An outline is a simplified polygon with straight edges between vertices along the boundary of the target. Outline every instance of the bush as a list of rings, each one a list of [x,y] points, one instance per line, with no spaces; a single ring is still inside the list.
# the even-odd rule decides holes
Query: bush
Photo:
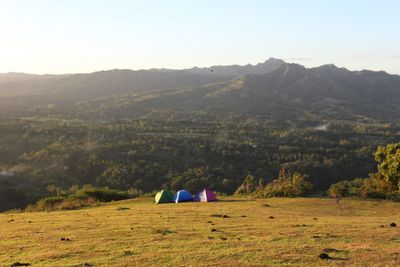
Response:
[[[71,210],[78,209],[83,207],[94,206],[98,203],[97,202],[96,200],[92,198],[85,199],[81,199],[67,198],[69,199],[65,199],[63,202],[62,201],[58,207],[59,210]]]
[[[313,187],[312,183],[307,180],[305,176],[297,172],[293,173],[287,172],[285,170],[281,170],[277,179],[273,181],[265,186],[261,193],[265,197],[275,197],[279,196],[286,197],[292,197],[305,196]]]
[[[362,195],[363,184],[365,183],[365,179],[359,178],[356,179],[351,181],[344,180],[346,181],[341,181],[335,184],[332,184],[328,190],[328,195],[334,197],[358,196]]]
[[[84,187],[71,191],[75,193],[73,193],[68,196],[54,196],[45,198],[38,200],[34,205],[30,205],[25,209],[28,211],[40,211],[63,210],[69,210],[96,205],[99,202],[110,202],[110,201],[127,199],[131,197],[129,193],[121,191],[115,190],[111,190],[107,188],[97,188],[90,186],[84,186]]]
[[[332,185],[331,186],[328,191],[328,195],[334,197],[341,197],[356,196],[368,198],[379,198],[395,200],[400,198],[400,194],[396,192],[393,188],[393,184],[389,181],[385,180],[383,177],[378,174],[371,174],[369,178],[360,178],[350,181],[345,180]]]
[[[375,198],[384,198],[399,201],[400,199],[400,143],[395,144],[389,144],[386,146],[379,146],[375,154],[375,158],[377,165],[378,172],[371,174],[369,178],[363,179],[356,179],[352,181],[344,181],[331,185],[328,191],[329,195],[334,197],[357,196]]]
[[[84,187],[76,191],[74,195],[75,198],[84,199],[86,199],[91,198],[101,202],[107,202],[119,200],[122,200],[130,198],[130,195],[126,192],[117,190],[113,190],[106,188],[97,188],[89,186],[84,186]]]
[[[363,197],[378,198],[385,198],[390,199],[393,197],[394,193],[393,186],[391,182],[386,180],[382,177],[381,176],[376,174],[372,174],[369,178],[365,179],[364,178],[364,182],[361,186],[361,196]]]
[[[400,190],[400,142],[395,144],[389,144],[386,146],[379,146],[375,154],[375,159],[377,163],[378,174],[380,179],[385,181],[391,184],[390,189],[392,194],[397,194]]]
[[[33,210],[41,211],[50,210],[54,210],[58,209],[59,206],[66,198],[62,196],[52,196],[54,197],[49,197],[38,200],[32,208],[33,208]]]
[[[250,194],[255,192],[257,188],[256,178],[254,176],[250,175],[248,175],[245,179],[242,185],[236,190],[235,194]]]
[[[30,205],[24,210],[29,211],[43,211],[64,210],[69,210],[78,209],[84,207],[92,206],[96,205],[97,201],[92,198],[82,199],[73,198],[69,198],[57,196],[58,197],[49,197],[42,199],[38,200],[34,205]]]

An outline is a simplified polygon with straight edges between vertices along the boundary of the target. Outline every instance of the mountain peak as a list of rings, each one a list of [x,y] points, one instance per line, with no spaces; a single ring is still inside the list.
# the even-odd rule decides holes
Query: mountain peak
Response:
[[[337,67],[336,65],[332,64],[325,64],[314,68],[310,68],[314,70],[324,71],[343,72],[350,72],[349,70],[343,67]]]
[[[292,63],[284,63],[286,64],[282,64],[276,71],[276,72],[280,73],[281,76],[285,76],[289,74],[298,73],[305,71],[307,69],[303,66],[298,64]]]
[[[187,70],[187,71],[197,73],[212,73],[215,75],[219,75],[230,76],[232,78],[249,74],[264,74],[275,70],[285,63],[283,60],[271,57],[264,62],[254,65],[250,64],[244,65],[224,65],[226,66],[221,65],[202,68],[195,67]]]
[[[268,58],[264,63],[261,64],[263,64],[270,63],[268,64],[274,63],[278,63],[285,64],[286,62],[284,60],[272,57]]]
[[[338,67],[334,64],[326,64],[319,67],[322,68],[329,68],[338,69]]]

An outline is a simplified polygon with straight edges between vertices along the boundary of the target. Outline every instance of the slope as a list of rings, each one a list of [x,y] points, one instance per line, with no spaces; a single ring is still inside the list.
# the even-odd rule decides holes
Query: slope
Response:
[[[106,117],[151,117],[153,113],[169,116],[173,114],[181,117],[199,114],[207,114],[211,117],[231,114],[242,115],[255,115],[273,119],[298,119],[305,116],[318,117],[325,119],[350,120],[356,120],[366,118],[382,121],[398,120],[400,112],[400,76],[392,75],[382,72],[361,71],[355,72],[329,65],[308,69],[296,64],[283,64],[276,70],[263,74],[250,74],[236,78],[230,81],[211,84],[196,88],[182,90],[160,91],[149,94],[122,95],[81,103],[77,109],[89,111],[93,108],[97,114],[102,114]]]
[[[398,241],[400,236],[399,227],[389,227],[389,223],[400,221],[399,204],[383,201],[374,201],[343,199],[339,206],[334,199],[303,198],[258,200],[223,198],[220,202],[154,205],[151,199],[141,199],[118,202],[87,209],[71,211],[16,213],[0,214],[0,236],[0,265],[9,266],[15,262],[29,263],[33,266],[203,266],[205,261],[210,266],[400,266]],[[320,260],[317,255],[325,251],[333,258],[329,260]],[[228,218],[222,218],[221,214],[226,214]],[[61,241],[67,237],[69,241]]]

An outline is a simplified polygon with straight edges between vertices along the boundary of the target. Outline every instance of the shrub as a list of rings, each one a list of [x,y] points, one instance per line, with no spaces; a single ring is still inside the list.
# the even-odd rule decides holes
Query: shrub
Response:
[[[58,207],[59,210],[71,210],[78,209],[83,207],[94,206],[98,203],[97,202],[95,199],[92,198],[84,199],[66,198],[63,202],[62,201]]]
[[[304,175],[297,172],[293,173],[287,172],[285,170],[281,170],[279,174],[278,178],[273,181],[265,186],[261,193],[265,197],[277,197],[275,196],[292,197],[305,196],[313,187],[312,183],[308,181]]]
[[[328,191],[328,195],[336,197],[345,196],[356,196],[376,198],[384,198],[397,201],[400,200],[400,143],[395,144],[389,144],[386,146],[379,146],[375,154],[375,158],[377,165],[378,172],[371,174],[369,178],[363,179],[356,179],[352,181],[344,181],[331,185]]]
[[[380,179],[385,181],[391,184],[390,191],[391,189],[391,193],[399,193],[400,189],[400,142],[395,144],[389,144],[386,146],[379,146],[375,154],[375,159],[377,163],[378,174]]]
[[[54,210],[58,209],[58,207],[66,198],[62,196],[52,196],[54,197],[49,197],[38,200],[35,204],[33,208],[34,210],[41,211],[50,210]]]
[[[328,191],[328,195],[334,197],[341,197],[356,196],[368,198],[379,198],[390,199],[395,200],[400,198],[400,194],[396,193],[391,182],[386,180],[378,174],[371,174],[369,178],[358,178],[354,180],[350,181],[345,180],[332,185],[331,186]]]
[[[236,190],[235,194],[248,194],[253,193],[255,192],[257,188],[256,179],[254,176],[250,175],[248,175],[245,179],[242,185]]]
[[[128,190],[128,194],[132,197],[137,197],[144,194],[145,193],[141,190],[136,188],[131,188],[129,189]]]
[[[393,185],[390,181],[386,180],[381,176],[377,174],[372,174],[369,178],[365,179],[364,178],[364,182],[361,186],[361,192],[360,196],[364,197],[377,198],[386,198],[391,199],[394,194]]]
[[[76,191],[74,195],[75,198],[83,199],[92,198],[98,201],[103,202],[108,202],[118,200],[122,200],[130,198],[130,196],[127,192],[105,188],[97,188],[89,186],[84,186],[84,187]]]
[[[334,197],[340,197],[355,196],[359,196],[362,194],[363,184],[365,183],[365,179],[359,178],[356,179],[351,181],[346,181],[348,180],[341,181],[335,184],[332,184],[328,190],[328,195]]]
[[[58,197],[49,197],[42,199],[38,200],[34,205],[30,205],[24,210],[29,211],[43,211],[64,210],[71,210],[89,206],[93,206],[98,202],[92,198],[82,199],[73,198],[69,198],[57,196]]]
[[[74,193],[67,196],[54,196],[45,198],[38,200],[34,205],[30,205],[25,209],[28,211],[40,211],[63,210],[69,210],[76,209],[89,206],[93,206],[97,204],[97,202],[109,202],[115,200],[121,200],[130,198],[131,196],[129,193],[121,191],[115,190],[111,190],[107,188],[96,188],[92,186],[83,186],[82,188],[73,190]]]

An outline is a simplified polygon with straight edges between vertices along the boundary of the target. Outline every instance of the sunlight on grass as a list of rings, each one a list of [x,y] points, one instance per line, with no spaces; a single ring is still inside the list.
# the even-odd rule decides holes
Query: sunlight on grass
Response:
[[[222,201],[214,203],[194,203],[154,205],[151,199],[143,199],[120,201],[97,207],[73,211],[38,212],[26,213],[0,213],[0,266],[9,266],[15,262],[25,262],[37,266],[150,266],[154,265],[169,266],[204,266],[205,260],[209,266],[319,266],[323,265],[336,266],[360,266],[365,265],[396,266],[400,265],[400,228],[388,226],[393,222],[400,223],[400,204],[386,201],[343,199],[339,207],[334,199],[301,198],[291,199],[276,198],[264,200],[235,199],[238,201]],[[331,259],[322,261],[317,256],[326,250]]]

